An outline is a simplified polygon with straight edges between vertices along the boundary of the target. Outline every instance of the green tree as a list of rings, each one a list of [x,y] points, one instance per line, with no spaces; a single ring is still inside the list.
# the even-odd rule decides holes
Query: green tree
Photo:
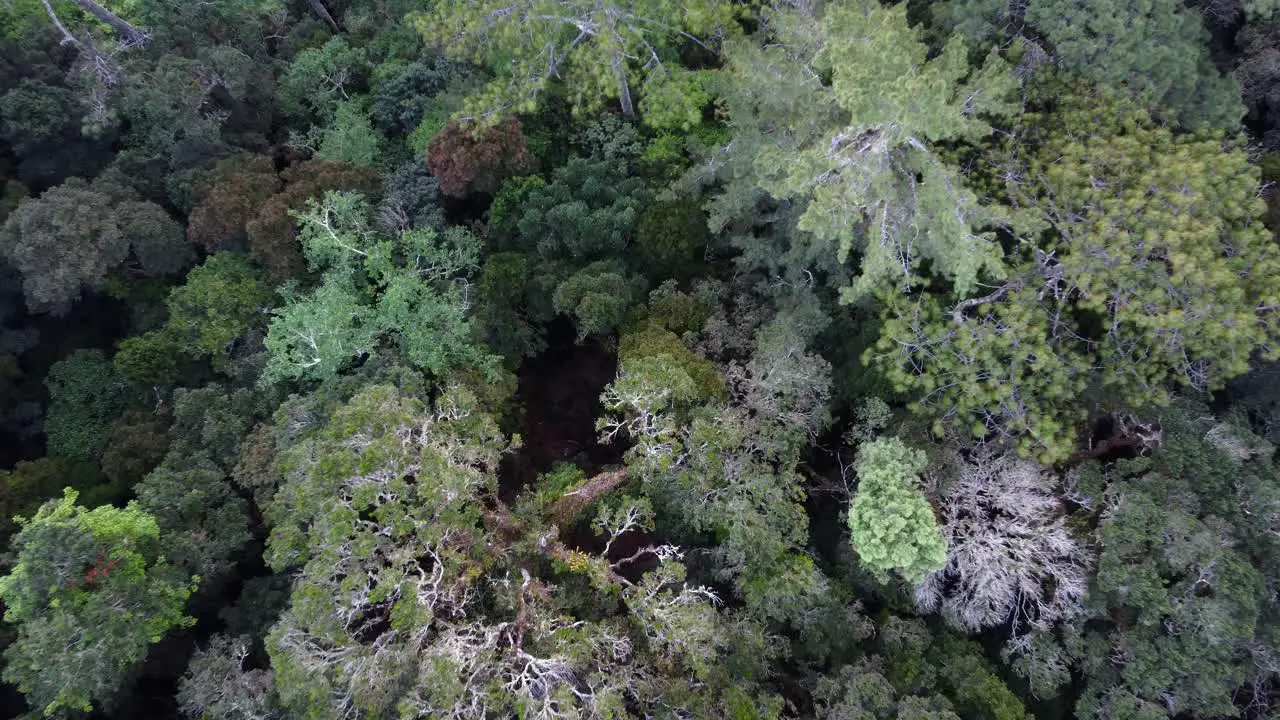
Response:
[[[274,675],[270,669],[248,669],[252,645],[249,637],[218,634],[212,637],[207,646],[196,651],[182,680],[177,697],[183,711],[190,718],[222,718],[226,720],[272,720],[282,717],[274,697]]]
[[[195,584],[172,570],[158,551],[160,536],[156,520],[133,504],[124,510],[108,506],[88,510],[75,504],[78,493],[68,489],[62,499],[44,504],[33,518],[26,520],[14,541],[18,560],[11,573],[0,579],[0,598],[5,602],[5,620],[18,626],[18,638],[6,652],[5,680],[16,684],[34,708],[47,716],[69,711],[87,711],[112,697],[128,672],[169,629],[191,623],[181,612]]]
[[[926,467],[927,459],[923,452],[908,447],[896,438],[882,438],[866,443],[859,449],[855,467],[859,482],[848,516],[851,538],[860,560],[873,572],[883,576],[894,570],[909,582],[919,582],[929,573],[940,569],[946,564],[946,546],[931,507],[918,486],[918,475]]]
[[[339,35],[331,38],[319,48],[307,48],[298,53],[278,81],[277,98],[281,107],[287,112],[297,117],[322,122],[329,120],[337,113],[340,103],[351,98],[356,88],[362,85],[368,70],[368,60],[364,49],[350,46],[346,38]]]
[[[306,133],[291,135],[290,144],[311,151],[316,159],[344,163],[364,167],[373,166],[379,158],[381,150],[381,140],[361,102],[357,100],[344,100],[338,104],[332,118],[323,125],[312,126]]]
[[[554,172],[551,183],[529,188],[527,197],[521,205],[517,228],[522,244],[543,259],[598,260],[620,256],[629,239],[640,213],[650,199],[642,179],[628,176],[626,165],[620,161],[598,158],[575,158]]]
[[[777,10],[769,23],[773,34],[768,45],[740,42],[726,52],[732,73],[727,102],[735,138],[719,170],[726,176],[724,189],[711,204],[711,226],[715,231],[759,214],[761,196],[798,203],[797,240],[844,263],[857,251],[860,275],[843,291],[846,302],[863,298],[882,288],[919,287],[926,269],[964,293],[977,287],[980,280],[1005,274],[999,243],[983,228],[1001,217],[999,209],[984,205],[934,147],[935,143],[979,140],[993,132],[986,119],[1008,116],[1015,108],[1007,102],[1017,83],[1008,66],[993,50],[979,69],[971,71],[964,42],[955,37],[933,58],[918,29],[908,25],[905,3],[889,7],[873,0],[828,5],[820,18],[811,10]]]
[[[169,318],[163,331],[191,356],[210,358],[216,367],[221,367],[235,342],[251,330],[261,326],[273,295],[264,282],[259,271],[240,253],[222,252],[211,256],[188,274],[186,283],[172,290],[168,298]]]
[[[1224,128],[1234,132],[1243,113],[1239,87],[1233,76],[1218,73],[1207,51],[1208,36],[1198,16],[1175,0],[1140,0],[1136,2],[1116,2],[1112,0],[1037,0],[1027,5],[1026,18],[1042,31],[1066,66],[1089,80],[1130,93],[1157,117],[1175,119],[1188,129]]]
[[[1241,150],[1225,149],[1220,135],[1174,136],[1127,101],[1107,94],[1064,95],[1053,116],[1027,115],[1017,138],[989,161],[991,190],[1020,208],[1021,247],[1007,256],[1005,278],[971,297],[928,291],[911,296],[885,296],[888,311],[879,341],[865,358],[879,365],[899,390],[918,392],[918,407],[949,426],[977,436],[1010,439],[1045,461],[1061,460],[1072,452],[1076,434],[1091,410],[1089,388],[1098,388],[1103,408],[1165,403],[1172,384],[1212,391],[1247,370],[1252,354],[1274,348],[1272,310],[1280,296],[1268,235],[1260,220],[1264,203],[1257,197],[1258,173]]]
[[[117,376],[112,364],[100,350],[75,350],[75,352],[52,366],[45,380],[50,398],[45,424],[45,428],[50,454],[70,460],[87,461],[96,460],[107,441],[110,424],[123,407],[123,384]]]
[[[1275,513],[1257,512],[1280,499],[1280,476],[1273,461],[1271,446],[1252,435],[1240,418],[1217,419],[1201,405],[1180,402],[1160,413],[1160,446],[1151,456],[1122,461],[1109,468],[1094,464],[1079,473],[1077,491],[1098,512],[1095,540],[1100,551],[1090,603],[1092,622],[1063,635],[1083,638],[1065,648],[1074,652],[1087,683],[1076,709],[1083,716],[1123,713],[1152,717],[1237,715],[1235,699],[1258,693],[1275,664],[1275,650],[1264,648],[1277,633],[1268,583],[1275,578],[1280,545],[1269,533],[1276,523]]]
[[[464,296],[455,279],[464,278],[478,265],[477,242],[470,234],[456,228],[441,233],[429,228],[403,231],[393,238],[380,235],[369,223],[370,208],[360,195],[329,192],[322,203],[312,202],[300,216],[302,245],[312,269],[326,270],[322,284],[310,293],[290,299],[271,322],[265,342],[269,355],[263,378],[266,383],[288,378],[317,379],[332,378],[356,358],[374,351],[385,338],[399,344],[408,361],[439,377],[459,369],[488,366],[489,359],[473,342],[470,321],[464,311]]]
[[[1234,3],[1212,0],[1187,6],[1175,0],[1140,0],[1134,3],[1111,0],[1037,0],[1015,5],[999,0],[946,0],[932,5],[931,12],[937,24],[978,42],[1021,36],[1023,61],[1032,68],[1050,61],[1072,75],[1126,94],[1159,119],[1176,122],[1189,129],[1218,128],[1235,131],[1243,113],[1239,86],[1232,74],[1219,73],[1210,52],[1210,37],[1193,6],[1200,5],[1205,9]],[[1253,0],[1249,0],[1251,15],[1257,8]],[[1264,6],[1272,0],[1258,0]]]
[[[552,78],[561,79],[578,112],[586,113],[600,108],[604,102],[616,99],[626,117],[635,115],[635,90],[649,80],[664,78],[677,63],[676,52],[686,38],[731,32],[736,9],[732,3],[716,0],[676,3],[669,0],[611,0],[604,2],[537,0],[468,2],[449,0],[413,19],[427,38],[457,57],[494,66],[497,78],[471,103],[478,113],[530,112]]]
[[[635,294],[634,283],[628,280],[617,262],[602,261],[588,265],[562,282],[556,287],[553,297],[554,309],[573,318],[578,328],[578,337],[580,341],[589,336],[602,336],[611,333],[620,326]]]
[[[365,305],[355,291],[338,281],[324,283],[311,293],[294,298],[286,297],[286,305],[274,314],[264,343],[270,356],[263,377],[271,380],[288,378],[309,379],[323,379],[334,376],[353,360],[374,350],[377,344],[378,330],[372,309]]]
[[[170,455],[162,466],[149,473],[135,488],[138,506],[153,517],[160,530],[160,547],[169,563],[179,569],[206,579],[215,578],[229,570],[234,556],[251,539],[247,503],[238,495],[222,470],[205,458]]]

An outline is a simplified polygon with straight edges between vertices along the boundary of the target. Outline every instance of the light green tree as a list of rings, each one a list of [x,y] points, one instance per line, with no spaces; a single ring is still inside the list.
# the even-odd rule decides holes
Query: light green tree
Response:
[[[189,273],[185,283],[171,291],[168,300],[169,318],[162,332],[192,357],[209,357],[216,368],[221,367],[236,341],[252,330],[264,325],[265,311],[270,305],[273,294],[262,278],[261,272],[241,253],[221,252],[211,256]]]
[[[416,27],[431,41],[458,58],[494,66],[496,78],[484,92],[470,100],[472,114],[490,115],[529,111],[535,108],[538,96],[552,80],[559,79],[567,89],[577,112],[586,113],[597,109],[608,100],[617,100],[625,116],[635,115],[637,87],[672,76],[683,77],[675,53],[681,43],[711,41],[713,36],[731,32],[736,4],[723,0],[696,0],[676,3],[672,0],[447,0],[415,18]],[[670,93],[663,93],[662,114],[682,114],[669,108]]]
[[[843,295],[849,301],[868,296],[878,289],[920,286],[925,266],[963,292],[976,287],[980,279],[1005,273],[999,244],[981,228],[999,219],[1000,212],[983,204],[935,150],[935,142],[982,139],[993,131],[987,119],[1011,113],[1008,97],[1018,84],[1006,63],[993,51],[978,70],[970,70],[965,43],[954,37],[940,55],[931,58],[918,30],[909,26],[904,3],[889,8],[873,0],[828,5],[820,17],[811,10],[777,10],[770,23],[776,43],[734,43],[727,53],[732,76],[727,102],[735,137],[726,159],[727,185],[710,207],[712,228],[723,228],[755,210],[760,194],[799,204],[798,231],[822,251],[844,262],[857,253],[860,273]]]
[[[1058,110],[1052,115],[1028,115],[1000,149],[985,159],[987,189],[1019,209],[1019,245],[1006,256],[1006,278],[968,293],[927,290],[911,296],[885,295],[886,319],[876,346],[866,354],[900,390],[916,393],[916,407],[938,420],[937,432],[953,429],[981,438],[1005,438],[1047,462],[1059,461],[1073,451],[1076,435],[1096,403],[1104,409],[1167,402],[1171,385],[1211,392],[1247,370],[1254,352],[1271,353],[1276,340],[1274,314],[1280,295],[1277,267],[1256,190],[1261,178],[1244,153],[1216,134],[1176,136],[1114,93],[1091,94],[1077,89],[1061,93]]]
[[[923,451],[910,448],[896,438],[882,438],[864,444],[859,450],[855,466],[858,482],[848,518],[852,541],[860,559],[869,569],[882,577],[894,570],[910,583],[920,582],[928,573],[941,569],[946,564],[946,544],[930,505],[918,486],[918,476],[928,463]]]
[[[290,296],[270,324],[265,342],[269,354],[262,381],[269,383],[289,378],[319,380],[335,376],[356,359],[377,349],[384,340],[398,344],[409,362],[439,377],[460,369],[490,367],[493,359],[475,344],[467,309],[470,287],[467,278],[478,266],[478,242],[467,232],[457,228],[440,232],[429,228],[405,230],[393,238],[382,234],[371,225],[369,204],[359,194],[330,192],[322,201],[313,201],[298,215],[301,243],[311,269],[324,271],[321,285],[308,293]]]

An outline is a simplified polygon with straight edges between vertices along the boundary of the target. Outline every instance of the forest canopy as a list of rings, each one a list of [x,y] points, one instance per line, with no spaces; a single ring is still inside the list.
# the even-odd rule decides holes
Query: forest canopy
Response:
[[[0,7],[0,717],[249,720],[657,718],[931,720],[1280,718],[1280,24],[1274,0],[13,0]]]

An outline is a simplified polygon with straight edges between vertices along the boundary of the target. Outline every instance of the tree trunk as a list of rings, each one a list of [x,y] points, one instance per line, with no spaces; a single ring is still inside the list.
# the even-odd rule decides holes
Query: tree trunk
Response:
[[[591,478],[581,485],[557,499],[547,510],[546,516],[563,529],[571,525],[582,511],[606,493],[622,485],[629,477],[627,469],[623,469],[601,473]]]
[[[126,44],[137,45],[144,44],[147,38],[146,34],[140,31],[114,13],[91,0],[74,0],[80,7],[101,21],[113,27],[119,34],[121,38]]]
[[[634,119],[635,115],[634,107],[623,61],[621,55],[615,55],[612,62],[612,68],[619,85],[619,99],[624,116],[630,119]]]
[[[308,0],[308,3],[314,14],[328,26],[335,33],[339,32],[340,28],[321,0]]]
[[[49,0],[41,0],[52,22],[59,31],[63,37],[61,44],[70,44],[82,49],[84,49],[83,43],[71,33],[61,21],[55,12]]]

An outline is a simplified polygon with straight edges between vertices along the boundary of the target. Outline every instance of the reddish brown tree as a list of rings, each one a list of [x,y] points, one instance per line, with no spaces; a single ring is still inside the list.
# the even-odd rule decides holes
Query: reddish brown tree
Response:
[[[530,163],[520,121],[510,119],[492,127],[480,129],[452,122],[432,138],[427,149],[427,162],[432,175],[439,179],[441,192],[453,197],[463,197],[474,192],[493,193],[503,178],[524,172]]]
[[[188,221],[187,236],[189,241],[209,252],[243,247],[247,239],[246,226],[257,214],[264,203],[280,191],[282,182],[270,158],[262,155],[239,155],[222,161],[217,165],[213,182],[202,200],[193,210]]]

